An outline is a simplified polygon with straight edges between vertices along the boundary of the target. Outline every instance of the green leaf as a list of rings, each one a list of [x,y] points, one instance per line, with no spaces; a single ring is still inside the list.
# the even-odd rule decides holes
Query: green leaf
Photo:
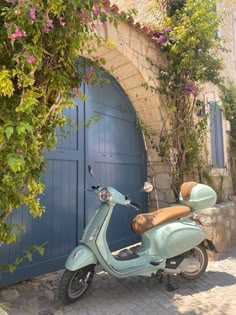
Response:
[[[8,97],[12,96],[14,91],[13,84],[10,78],[10,74],[9,70],[7,70],[3,68],[0,72],[0,96],[8,96]]]
[[[17,257],[15,261],[15,264],[18,265],[23,261],[23,258],[21,257]]]
[[[37,250],[41,256],[43,256],[45,252],[45,248],[43,247],[38,247]]]
[[[16,172],[21,171],[24,166],[25,166],[25,162],[23,157],[19,155],[13,154],[9,154],[7,157],[7,163],[11,170],[16,173]]]
[[[26,255],[29,261],[32,261],[32,253],[31,252],[27,252],[27,254]]]
[[[8,126],[5,131],[6,136],[8,140],[9,140],[14,131],[13,127],[12,126]]]
[[[14,264],[10,264],[11,265],[8,265],[9,270],[12,274],[16,269],[16,266]]]

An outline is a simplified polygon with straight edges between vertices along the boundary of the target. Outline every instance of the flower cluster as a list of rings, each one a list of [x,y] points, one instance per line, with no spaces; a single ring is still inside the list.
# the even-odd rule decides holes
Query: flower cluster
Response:
[[[196,82],[190,81],[185,83],[181,90],[181,95],[186,96],[190,96],[191,94],[195,96],[197,96],[199,92],[199,90],[195,83]]]
[[[32,55],[28,54],[30,53],[26,51],[24,52],[24,56],[26,56],[27,60],[28,63],[32,63],[36,61],[36,58]]]
[[[162,44],[169,40],[169,36],[164,34],[163,34],[159,36],[158,37],[156,40],[156,41],[158,44]]]
[[[44,29],[45,32],[48,33],[54,28],[53,21],[53,20],[49,18],[48,12],[46,12],[44,16],[46,20],[46,25]]]
[[[8,37],[11,39],[16,39],[21,37],[25,37],[27,36],[25,31],[20,29],[18,26],[15,26],[15,32],[9,35]]]
[[[85,73],[83,77],[83,83],[87,83],[91,82],[92,77],[94,70],[92,66],[89,67],[89,68]]]

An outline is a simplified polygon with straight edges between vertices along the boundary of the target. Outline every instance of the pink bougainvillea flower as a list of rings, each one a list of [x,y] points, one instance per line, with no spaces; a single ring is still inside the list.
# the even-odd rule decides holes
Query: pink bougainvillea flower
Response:
[[[47,11],[44,15],[44,16],[47,21],[47,23],[44,29],[45,32],[48,33],[54,28],[53,22],[54,21],[50,19]]]
[[[48,33],[54,28],[53,21],[54,20],[48,19],[47,23],[44,30],[47,34]]]
[[[81,97],[81,91],[76,87],[72,88],[72,90],[73,94],[77,97]]]
[[[181,91],[181,94],[185,96],[188,96],[192,94],[192,95],[196,96],[198,94],[199,90],[195,83],[196,82],[190,81],[188,82],[186,82]]]
[[[28,63],[32,63],[36,61],[36,58],[32,55],[30,55],[27,59]]]
[[[15,12],[16,15],[20,15],[21,14],[21,10],[19,9],[18,8]]]
[[[105,12],[108,13],[111,11],[110,7],[105,7]]]
[[[160,44],[162,44],[169,40],[169,36],[167,35],[160,35],[157,39],[157,43]]]
[[[83,79],[83,83],[89,83],[90,79],[91,80],[94,70],[92,66],[88,67],[90,68],[85,72]]]
[[[171,26],[167,25],[165,27],[164,25],[163,32],[170,32],[172,28]]]
[[[19,30],[21,29],[17,26],[15,26],[15,33],[13,33],[8,36],[10,39],[14,39],[22,37],[26,37],[26,32],[23,30]]]
[[[97,4],[94,4],[93,11],[94,15],[97,16],[101,13],[101,11],[99,7],[98,8]]]
[[[81,9],[81,10],[77,15],[81,23],[87,24],[88,23],[90,19],[88,11],[84,9]]]
[[[11,25],[10,24],[6,22],[4,22],[4,27],[7,28]]]
[[[73,93],[76,94],[77,94],[79,90],[77,89],[79,88],[73,87],[72,90]]]
[[[61,26],[64,27],[66,26],[66,23],[63,17],[61,16],[59,16],[58,19]]]
[[[35,20],[36,19],[35,8],[31,8],[29,13],[31,20]]]

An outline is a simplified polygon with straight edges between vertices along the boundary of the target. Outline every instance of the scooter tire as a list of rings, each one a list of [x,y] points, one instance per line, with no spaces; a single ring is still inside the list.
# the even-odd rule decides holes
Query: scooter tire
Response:
[[[182,272],[181,275],[183,277],[190,280],[194,280],[200,277],[205,271],[207,267],[208,263],[208,257],[206,249],[201,245],[198,245],[192,249],[193,251],[195,250],[199,258],[201,265],[200,269],[198,271],[190,273],[186,272]]]
[[[95,265],[89,265],[87,266],[82,268],[75,271],[65,270],[62,276],[59,287],[59,298],[64,304],[68,304],[76,302],[87,290],[89,287],[93,279],[94,273],[94,269]]]

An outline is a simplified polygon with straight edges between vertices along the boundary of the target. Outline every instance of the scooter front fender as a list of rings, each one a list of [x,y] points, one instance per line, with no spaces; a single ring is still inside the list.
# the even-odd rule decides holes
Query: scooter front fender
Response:
[[[97,264],[98,261],[94,253],[86,246],[82,244],[78,246],[70,253],[70,254],[65,264],[65,268],[71,271],[74,271],[86,266],[93,264]]]

